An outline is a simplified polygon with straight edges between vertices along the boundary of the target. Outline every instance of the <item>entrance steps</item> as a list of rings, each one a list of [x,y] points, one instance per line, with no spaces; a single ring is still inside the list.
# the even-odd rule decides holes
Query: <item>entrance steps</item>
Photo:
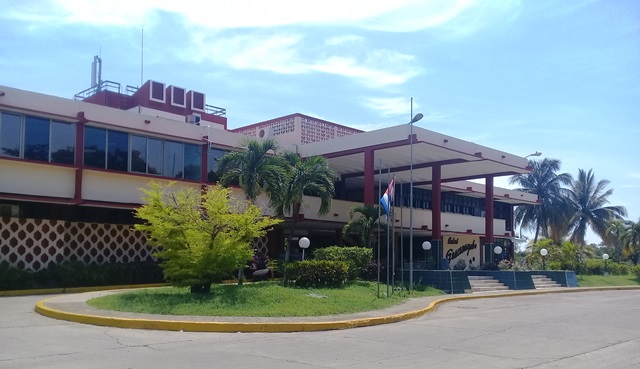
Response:
[[[489,276],[467,276],[471,287],[470,289],[465,289],[465,293],[485,292],[509,290],[509,288],[502,283],[498,281],[493,277]]]
[[[558,288],[563,286],[552,279],[546,276],[542,275],[531,275],[532,279],[534,283],[535,288],[537,289]]]

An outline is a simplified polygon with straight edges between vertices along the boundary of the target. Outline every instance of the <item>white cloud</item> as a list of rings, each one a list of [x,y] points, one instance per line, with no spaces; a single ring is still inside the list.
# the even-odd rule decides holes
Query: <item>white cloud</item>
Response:
[[[340,45],[347,43],[360,42],[365,40],[365,38],[361,36],[355,35],[342,35],[344,36],[339,36],[331,37],[325,40],[325,45],[329,46],[333,46]]]
[[[411,107],[408,99],[403,97],[385,98],[373,98],[369,98],[362,104],[372,110],[378,111],[383,117],[391,117],[395,116],[404,115],[409,116]],[[419,107],[417,103],[414,103],[414,109],[417,109]]]

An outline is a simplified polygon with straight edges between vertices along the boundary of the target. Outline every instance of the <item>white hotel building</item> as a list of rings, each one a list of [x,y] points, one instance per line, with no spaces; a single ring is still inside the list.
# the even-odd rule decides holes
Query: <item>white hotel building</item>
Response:
[[[0,260],[22,269],[37,270],[70,260],[101,263],[138,261],[150,258],[153,251],[145,242],[145,236],[132,229],[134,208],[140,205],[141,191],[152,180],[161,182],[178,181],[183,185],[197,188],[216,181],[216,159],[237,147],[247,135],[256,138],[273,137],[285,148],[295,150],[303,157],[324,155],[337,175],[336,192],[331,211],[325,216],[317,216],[318,198],[305,197],[294,236],[310,238],[312,247],[342,244],[342,228],[349,220],[349,209],[358,204],[377,204],[392,175],[396,180],[393,243],[398,254],[401,246],[406,262],[412,232],[414,255],[425,255],[420,245],[428,239],[436,246],[430,251],[435,260],[452,255],[477,265],[493,259],[493,246],[501,245],[504,258],[513,252],[513,207],[519,204],[536,204],[537,196],[492,186],[494,178],[529,172],[527,159],[407,124],[366,132],[300,114],[294,114],[231,130],[227,129],[226,110],[207,104],[205,93],[149,80],[140,89],[103,81],[70,99],[57,97],[0,85]],[[287,235],[286,221],[255,244],[257,251],[273,258],[282,253]],[[414,186],[412,213],[409,206],[411,178]],[[464,244],[475,244],[479,247],[455,253]],[[474,183],[471,179],[484,179],[486,184]]]

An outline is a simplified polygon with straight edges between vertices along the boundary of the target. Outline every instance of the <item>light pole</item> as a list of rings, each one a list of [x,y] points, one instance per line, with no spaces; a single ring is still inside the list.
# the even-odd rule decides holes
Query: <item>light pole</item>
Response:
[[[408,124],[410,125],[410,210],[409,229],[410,227],[409,236],[410,237],[409,244],[410,249],[409,252],[409,290],[413,290],[413,124],[423,118],[423,113],[417,113],[411,120]]]
[[[302,248],[302,261],[304,261],[304,257],[305,251],[310,245],[310,241],[307,237],[303,237],[299,239],[299,247]]]
[[[429,241],[425,241],[422,243],[422,247],[425,252],[425,269],[428,270],[428,252],[431,248],[432,245],[431,244]]]
[[[609,272],[608,274],[607,262],[609,258],[609,255],[605,253],[605,254],[602,255],[602,257],[604,261],[605,265],[604,269],[604,275],[607,276],[608,276]]]
[[[548,254],[548,250],[544,248],[540,250],[540,255],[542,256],[543,266],[543,270],[547,270],[546,269],[545,259]]]
[[[501,251],[503,251],[501,246],[495,246],[493,250],[496,256],[496,260],[498,256],[499,255],[503,252]]]
[[[524,157],[526,160],[529,157],[538,157],[542,155],[542,154],[543,153],[536,151],[535,152]]]

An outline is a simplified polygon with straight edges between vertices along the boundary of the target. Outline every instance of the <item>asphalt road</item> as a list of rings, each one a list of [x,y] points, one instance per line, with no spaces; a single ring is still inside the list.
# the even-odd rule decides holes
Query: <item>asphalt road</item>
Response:
[[[546,368],[615,369],[640,368],[640,291],[603,291],[479,299],[448,303],[422,317],[399,323],[337,331],[293,333],[198,333],[137,330],[92,326],[46,318],[33,311],[34,305],[42,296],[0,297],[0,368],[155,368],[234,368],[267,369],[310,368]]]

